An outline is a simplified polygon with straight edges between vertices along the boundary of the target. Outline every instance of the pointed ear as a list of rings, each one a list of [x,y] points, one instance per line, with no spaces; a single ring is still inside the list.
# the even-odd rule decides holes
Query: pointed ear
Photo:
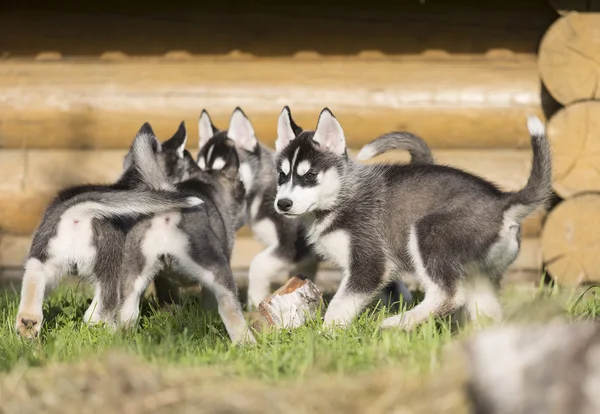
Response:
[[[187,139],[187,133],[184,120],[179,125],[178,129],[172,137],[168,140],[163,143],[163,148],[167,148],[173,150],[175,150],[179,158],[183,158],[183,155]]]
[[[276,153],[280,152],[298,135],[302,132],[302,129],[296,125],[291,116],[291,112],[289,107],[285,106],[280,114],[278,119],[277,134],[277,139],[275,143]]]
[[[257,145],[257,141],[253,127],[251,123],[241,108],[237,107],[233,112],[230,121],[227,136],[234,141],[237,146],[248,151],[253,151]]]
[[[139,130],[136,135],[136,140],[142,138],[140,137],[145,137],[150,143],[154,152],[159,152],[163,149],[155,134],[149,122],[145,122]]]
[[[333,153],[340,156],[345,154],[346,150],[346,144],[344,132],[339,122],[328,108],[324,108],[320,114],[319,118],[313,139],[322,149]]]
[[[219,130],[214,126],[210,117],[207,111],[204,108],[199,119],[199,149],[203,147],[209,139],[213,137]]]

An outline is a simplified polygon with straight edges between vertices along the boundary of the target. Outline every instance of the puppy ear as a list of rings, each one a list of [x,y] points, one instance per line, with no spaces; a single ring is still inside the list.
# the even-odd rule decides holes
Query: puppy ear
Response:
[[[148,140],[154,152],[162,152],[162,147],[155,134],[149,122],[145,122],[141,127],[137,133],[134,142],[135,144],[135,140],[143,139]],[[133,149],[133,142],[132,147]]]
[[[198,130],[199,128],[199,150],[203,147],[209,139],[213,137],[219,130],[214,126],[210,117],[207,111],[204,108],[199,119]]]
[[[296,125],[292,118],[290,108],[286,105],[281,112],[278,119],[277,134],[277,139],[275,143],[276,153],[280,153],[294,138],[302,132],[302,129]]]
[[[253,127],[251,123],[240,107],[236,107],[232,114],[227,134],[228,137],[234,141],[237,146],[247,151],[253,151],[258,143],[255,134]]]
[[[344,132],[339,122],[328,108],[324,108],[320,114],[319,118],[313,139],[322,149],[333,153],[340,156],[344,155],[346,151],[346,144]]]
[[[163,143],[163,148],[168,149],[175,150],[176,154],[182,159],[187,139],[187,133],[184,120],[179,125],[178,129],[172,137],[168,140]]]

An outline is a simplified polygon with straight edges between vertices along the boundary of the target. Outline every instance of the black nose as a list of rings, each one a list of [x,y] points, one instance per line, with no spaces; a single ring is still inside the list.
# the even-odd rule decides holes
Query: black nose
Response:
[[[289,211],[293,204],[292,200],[285,198],[281,199],[280,198],[277,202],[277,206],[280,210],[285,212]]]

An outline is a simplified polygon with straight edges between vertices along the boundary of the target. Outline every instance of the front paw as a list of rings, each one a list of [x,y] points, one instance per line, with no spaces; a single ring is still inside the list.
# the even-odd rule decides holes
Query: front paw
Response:
[[[19,312],[17,316],[16,325],[16,330],[18,335],[22,337],[32,339],[38,337],[41,327],[43,315],[41,314],[28,313],[24,312]]]
[[[387,318],[382,322],[379,328],[381,330],[389,330],[394,329],[401,330],[409,332],[413,329],[414,325],[411,320],[410,315],[404,314]]]

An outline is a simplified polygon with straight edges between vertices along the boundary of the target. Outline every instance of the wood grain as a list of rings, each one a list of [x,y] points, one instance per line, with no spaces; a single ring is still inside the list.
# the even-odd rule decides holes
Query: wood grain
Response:
[[[576,286],[583,283],[600,282],[600,256],[597,249],[600,244],[600,195],[594,194],[588,194],[575,197],[561,203],[550,212],[542,233],[541,242],[543,257],[549,273],[559,284],[566,286]]]
[[[583,193],[600,191],[600,101],[590,101],[570,105],[562,109],[551,118],[547,127],[547,133],[553,149],[553,185],[557,194],[564,198],[568,198]]]
[[[72,59],[53,62],[36,62],[14,59],[0,60],[0,145],[5,148],[60,149],[110,149],[127,148],[142,123],[149,121],[162,139],[171,136],[180,121],[185,120],[188,126],[190,147],[197,145],[197,121],[202,108],[208,109],[218,127],[226,129],[232,110],[238,105],[245,109],[260,139],[272,145],[276,134],[276,119],[283,106],[290,105],[294,117],[303,128],[314,129],[321,108],[328,105],[342,123],[350,146],[359,147],[380,134],[393,130],[407,130],[421,136],[434,148],[529,148],[529,140],[525,124],[526,114],[540,114],[540,87],[535,57],[510,54],[503,58],[488,58],[483,56],[429,57],[406,57],[375,59],[343,58],[295,59],[291,58],[237,59],[201,58],[180,61],[146,58],[115,62],[95,59]]]
[[[548,90],[555,99],[563,105],[567,105],[577,101],[600,98],[600,13],[581,13],[573,12],[566,15],[557,20],[548,30],[542,40],[539,51],[539,69],[541,77]]]
[[[12,234],[26,235],[32,233],[39,222],[45,208],[59,190],[64,187],[86,183],[110,183],[117,179],[120,173],[125,150],[98,150],[94,151],[74,150],[5,150],[0,153],[0,161],[5,160],[5,163],[0,163],[0,198],[0,230]],[[436,162],[461,168],[493,181],[505,190],[517,190],[524,186],[528,178],[531,162],[531,151],[511,150],[440,150],[434,152]],[[541,213],[525,221],[523,231],[525,236],[538,236],[544,215]],[[392,151],[367,162],[405,162],[410,159],[406,153],[399,151]],[[241,235],[249,235],[248,229],[243,229]],[[351,150],[351,156],[355,156],[357,150]]]

